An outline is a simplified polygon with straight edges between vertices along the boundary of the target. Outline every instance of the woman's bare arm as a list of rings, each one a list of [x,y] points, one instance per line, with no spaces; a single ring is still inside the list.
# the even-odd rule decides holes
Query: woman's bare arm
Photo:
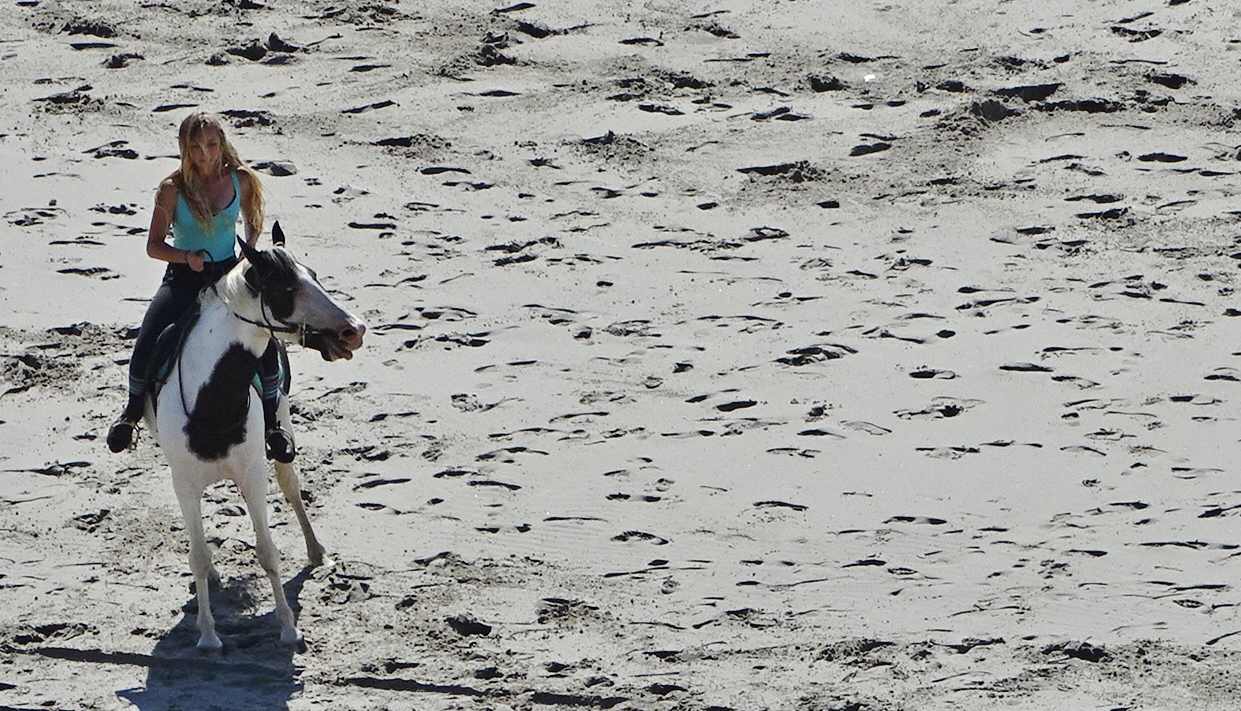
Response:
[[[187,264],[195,271],[202,271],[206,256],[203,252],[192,252],[173,247],[167,241],[177,200],[177,189],[171,179],[166,179],[159,186],[149,228],[146,251],[151,258],[175,264]]]

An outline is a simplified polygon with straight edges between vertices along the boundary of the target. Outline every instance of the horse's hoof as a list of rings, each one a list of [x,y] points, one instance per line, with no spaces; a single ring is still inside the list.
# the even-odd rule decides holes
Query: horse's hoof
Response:
[[[334,564],[334,561],[326,557],[326,552],[321,548],[316,550],[308,551],[308,560],[310,567],[315,568],[326,565],[330,566]]]
[[[296,628],[290,628],[282,631],[280,638],[282,644],[289,646],[299,646],[304,642],[303,637]]]
[[[199,641],[196,646],[199,651],[208,654],[215,654],[220,652],[223,648],[223,643],[215,633],[209,635],[205,634],[201,636]]]

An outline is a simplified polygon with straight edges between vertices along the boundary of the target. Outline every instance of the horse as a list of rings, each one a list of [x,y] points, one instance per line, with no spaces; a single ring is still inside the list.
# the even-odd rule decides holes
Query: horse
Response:
[[[210,606],[210,582],[220,582],[204,535],[201,500],[206,487],[229,478],[234,481],[243,497],[255,531],[257,558],[271,583],[282,643],[296,645],[302,641],[281,583],[279,557],[267,523],[266,496],[268,488],[262,407],[254,384],[259,360],[273,338],[318,350],[325,360],[349,359],[362,344],[366,325],[327,293],[312,270],[296,261],[283,247],[285,235],[277,222],[272,231],[275,247],[267,251],[254,249],[239,239],[243,256],[235,267],[199,295],[199,316],[182,336],[183,343],[155,400],[148,399],[145,419],[171,468],[173,487],[182,512],[189,541],[189,564],[195,580],[200,651],[219,651],[222,647]],[[325,550],[314,534],[303,504],[297,474],[290,464],[275,463],[278,485],[299,521],[311,566],[323,565]],[[284,429],[291,431],[288,396],[283,393],[277,415]]]

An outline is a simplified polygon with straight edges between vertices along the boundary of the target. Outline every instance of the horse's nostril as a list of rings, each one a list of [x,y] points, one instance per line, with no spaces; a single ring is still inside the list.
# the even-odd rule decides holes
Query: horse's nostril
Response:
[[[340,335],[341,339],[349,343],[356,343],[360,344],[366,329],[364,325],[360,325],[356,327],[348,327],[341,330]]]

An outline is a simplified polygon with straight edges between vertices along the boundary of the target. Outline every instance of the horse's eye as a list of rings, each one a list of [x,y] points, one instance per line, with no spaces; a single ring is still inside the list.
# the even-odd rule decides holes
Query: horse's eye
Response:
[[[275,284],[267,284],[263,290],[268,298],[287,297],[295,295],[298,290],[297,286],[287,286]]]

